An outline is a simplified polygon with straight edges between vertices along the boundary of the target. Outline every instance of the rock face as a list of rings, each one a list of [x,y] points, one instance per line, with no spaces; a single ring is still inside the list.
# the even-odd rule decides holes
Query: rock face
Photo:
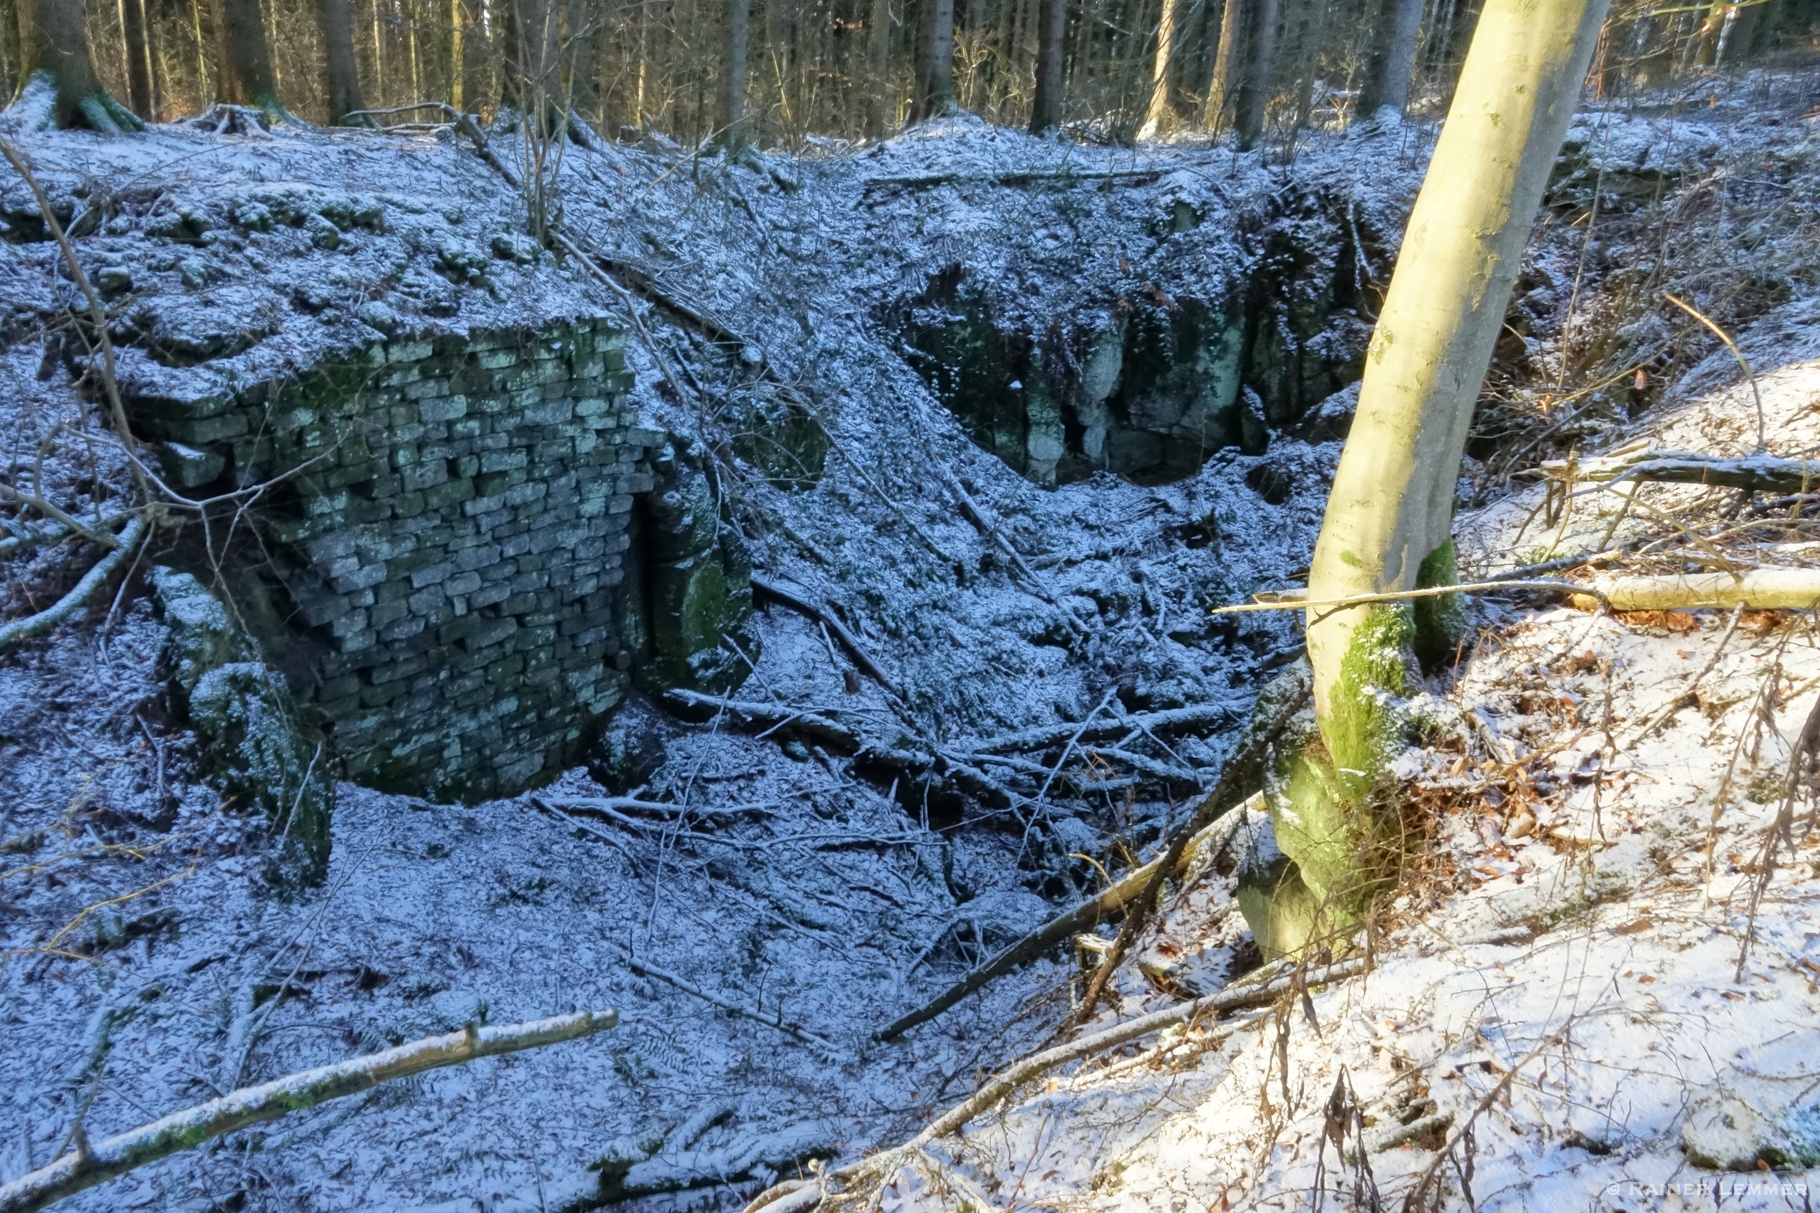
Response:
[[[224,570],[219,586],[303,703],[324,721],[348,777],[379,788],[469,799],[514,793],[573,760],[624,693],[636,658],[660,670],[665,686],[738,680],[718,659],[697,660],[696,649],[716,650],[750,607],[745,571],[719,554],[721,522],[711,498],[687,511],[688,544],[665,538],[651,577],[625,576],[646,554],[632,549],[635,529],[666,537],[678,512],[662,502],[638,505],[654,489],[653,454],[665,452],[670,497],[691,492],[660,431],[641,427],[625,403],[624,337],[601,320],[583,317],[549,327],[392,338],[280,387],[186,398],[139,395],[128,401],[134,426],[167,447],[165,466],[190,470],[185,491],[204,500],[263,483],[265,491],[209,510],[221,525],[189,530],[207,550],[174,553],[178,561]],[[245,502],[252,527],[228,525],[228,513]]]

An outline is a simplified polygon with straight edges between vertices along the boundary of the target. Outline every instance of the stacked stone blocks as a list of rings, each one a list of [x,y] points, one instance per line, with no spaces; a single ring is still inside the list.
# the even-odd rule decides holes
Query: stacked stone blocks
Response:
[[[280,388],[195,399],[140,397],[131,402],[136,429],[167,444],[167,469],[217,477],[197,495],[218,494],[230,475],[239,485],[275,481],[257,504],[256,521],[294,629],[308,634],[264,637],[265,644],[311,644],[310,687],[298,689],[327,719],[350,778],[374,786],[471,798],[513,793],[573,758],[597,720],[623,697],[638,606],[621,593],[634,497],[652,489],[649,453],[666,441],[663,432],[641,428],[625,402],[624,336],[599,319],[584,319],[554,327],[393,339]]]

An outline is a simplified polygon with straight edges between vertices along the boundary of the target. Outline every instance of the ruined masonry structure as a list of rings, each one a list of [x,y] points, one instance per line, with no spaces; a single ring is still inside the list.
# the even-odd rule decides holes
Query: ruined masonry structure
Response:
[[[549,327],[392,339],[284,385],[201,398],[136,397],[129,402],[134,426],[161,444],[167,475],[199,499],[283,476],[254,505],[256,540],[232,545],[227,592],[300,698],[319,712],[351,779],[374,786],[470,799],[513,792],[572,759],[598,719],[622,698],[642,629],[637,595],[624,591],[634,496],[652,490],[651,455],[666,442],[663,432],[639,427],[625,404],[624,336],[597,318]]]

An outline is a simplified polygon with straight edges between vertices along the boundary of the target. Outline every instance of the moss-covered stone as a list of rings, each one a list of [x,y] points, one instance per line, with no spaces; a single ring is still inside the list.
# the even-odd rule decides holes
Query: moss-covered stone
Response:
[[[1463,595],[1453,595],[1413,600],[1413,651],[1424,668],[1437,668],[1453,658],[1467,632],[1467,602]],[[1455,542],[1450,538],[1426,558],[1418,571],[1417,589],[1453,585],[1458,582]]]
[[[255,658],[257,646],[238,628],[223,602],[190,574],[162,567],[153,570],[153,584],[163,609],[174,694],[200,739],[208,767],[229,802],[263,811],[277,839],[271,874],[283,889],[318,884],[326,874],[330,853],[330,820],[334,802],[334,784],[324,742],[277,672]]]

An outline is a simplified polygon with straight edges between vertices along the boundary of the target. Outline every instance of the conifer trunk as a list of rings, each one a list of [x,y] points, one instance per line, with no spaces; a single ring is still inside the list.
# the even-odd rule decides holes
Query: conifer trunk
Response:
[[[121,24],[127,86],[127,106],[139,117],[149,119],[153,117],[152,63],[144,0],[119,0],[118,9]]]
[[[729,0],[726,56],[723,72],[720,123],[722,129],[721,142],[731,151],[739,151],[745,144],[745,117],[748,59],[750,0]]]
[[[276,119],[287,116],[279,99],[259,0],[215,0],[221,59],[218,74],[218,99],[224,103],[259,108]]]
[[[1242,150],[1253,148],[1262,137],[1274,79],[1276,50],[1281,13],[1281,0],[1249,0],[1247,7],[1251,10],[1247,60],[1244,64],[1236,92],[1235,145]]]
[[[1424,0],[1383,0],[1372,35],[1371,52],[1357,107],[1357,118],[1370,118],[1388,108],[1400,118],[1407,110],[1411,75],[1415,58]]]
[[[1038,22],[1038,42],[1031,130],[1033,134],[1042,135],[1058,127],[1062,119],[1062,100],[1064,87],[1065,39],[1067,20],[1067,0],[1037,0],[1039,5]]]
[[[325,100],[329,125],[342,125],[350,114],[365,107],[360,90],[353,43],[352,26],[353,18],[351,0],[318,0],[318,18],[325,49]]]
[[[1170,112],[1168,82],[1170,66],[1175,54],[1180,0],[1163,0],[1154,55],[1151,85],[1144,122],[1140,130],[1140,137],[1153,138],[1160,132]]]
[[[106,93],[95,71],[86,34],[85,10],[81,0],[15,0],[21,57],[19,101],[23,102],[36,89],[44,105],[40,123],[60,128],[85,127],[109,134],[143,128],[140,119]]]
[[[912,120],[923,121],[946,113],[953,105],[952,63],[954,44],[954,0],[924,0],[924,15],[919,48],[916,96]]]
[[[1207,93],[1203,124],[1216,131],[1225,126],[1234,97],[1234,87],[1241,63],[1240,52],[1246,26],[1245,9],[1257,0],[1224,0],[1212,74]]]

